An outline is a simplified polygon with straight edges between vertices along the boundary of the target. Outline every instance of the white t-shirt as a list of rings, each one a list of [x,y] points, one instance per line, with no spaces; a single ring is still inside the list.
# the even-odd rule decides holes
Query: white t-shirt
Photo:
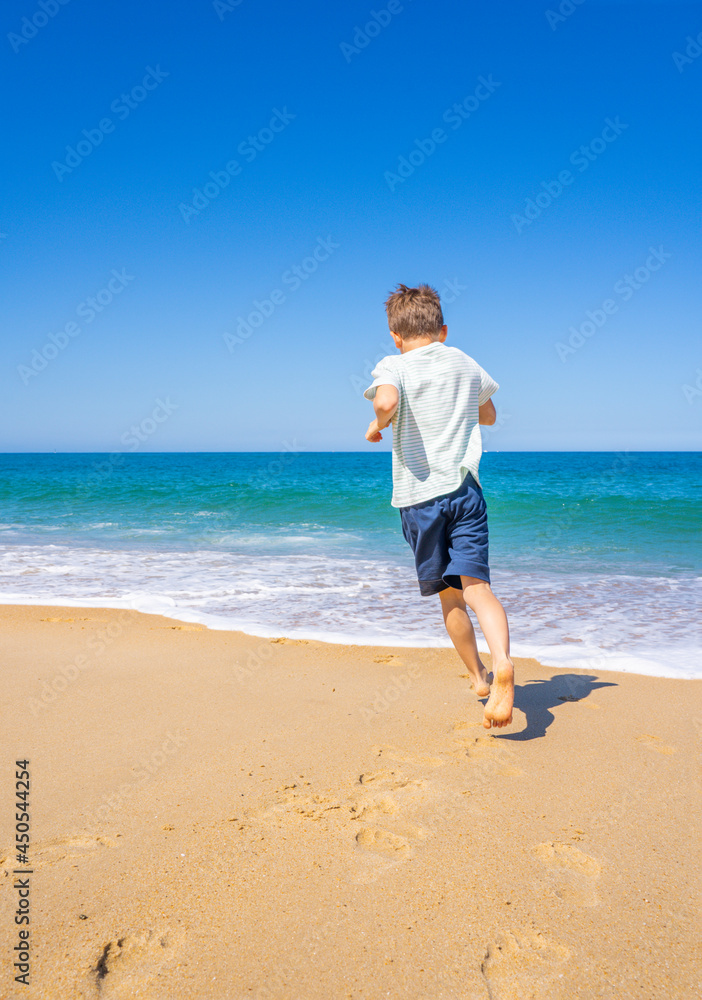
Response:
[[[393,418],[393,486],[392,507],[406,507],[453,492],[461,485],[469,471],[478,483],[478,471],[482,448],[478,409],[500,387],[474,360],[459,349],[436,341],[403,354],[388,356],[381,360],[372,373],[374,380],[363,396],[372,401],[379,385],[392,384],[399,390],[399,404]]]

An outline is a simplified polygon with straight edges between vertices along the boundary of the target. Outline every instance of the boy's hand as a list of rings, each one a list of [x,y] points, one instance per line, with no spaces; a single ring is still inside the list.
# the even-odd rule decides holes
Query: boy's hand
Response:
[[[390,425],[399,405],[399,393],[396,386],[389,384],[381,384],[377,389],[373,401],[375,414],[375,418],[370,424],[365,436],[369,442],[377,443],[382,440],[381,430]]]
[[[370,442],[375,443],[382,441],[382,435],[379,428],[377,419],[373,419],[370,424],[364,438]]]

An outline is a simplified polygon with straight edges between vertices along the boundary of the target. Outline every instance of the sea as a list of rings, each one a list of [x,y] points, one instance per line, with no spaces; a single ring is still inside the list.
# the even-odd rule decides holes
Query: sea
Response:
[[[271,453],[0,454],[0,602],[134,609],[265,637],[286,636],[340,643],[399,646],[449,646],[437,597],[420,598],[410,549],[402,537],[399,512],[391,506],[391,455],[387,452],[286,452]],[[508,612],[514,655],[535,657],[546,665],[590,670],[603,669],[679,678],[702,677],[702,452],[538,453],[487,451],[481,459],[480,477],[489,508],[491,584]]]

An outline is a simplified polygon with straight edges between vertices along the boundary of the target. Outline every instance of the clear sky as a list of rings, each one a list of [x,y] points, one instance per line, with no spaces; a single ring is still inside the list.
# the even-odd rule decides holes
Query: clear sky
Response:
[[[697,449],[702,436],[702,348],[699,319],[702,210],[702,3],[607,0],[502,2],[325,0],[119,0],[12,0],[0,11],[6,146],[2,164],[2,424],[0,447],[3,451],[362,450],[372,406],[361,397],[375,359],[392,350],[382,303],[395,284],[429,282],[442,292],[450,342],[468,352],[499,382],[497,427],[484,436],[488,450]]]

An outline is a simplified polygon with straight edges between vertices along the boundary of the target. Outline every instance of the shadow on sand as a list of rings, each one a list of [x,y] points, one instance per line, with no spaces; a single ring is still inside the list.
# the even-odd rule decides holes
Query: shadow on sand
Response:
[[[527,722],[526,728],[518,733],[501,733],[497,730],[492,730],[493,738],[517,742],[545,737],[547,729],[555,719],[551,710],[568,701],[582,701],[598,688],[617,686],[614,682],[599,681],[596,675],[574,674],[557,674],[550,678],[532,680],[522,685],[515,685],[515,707],[524,712]]]

